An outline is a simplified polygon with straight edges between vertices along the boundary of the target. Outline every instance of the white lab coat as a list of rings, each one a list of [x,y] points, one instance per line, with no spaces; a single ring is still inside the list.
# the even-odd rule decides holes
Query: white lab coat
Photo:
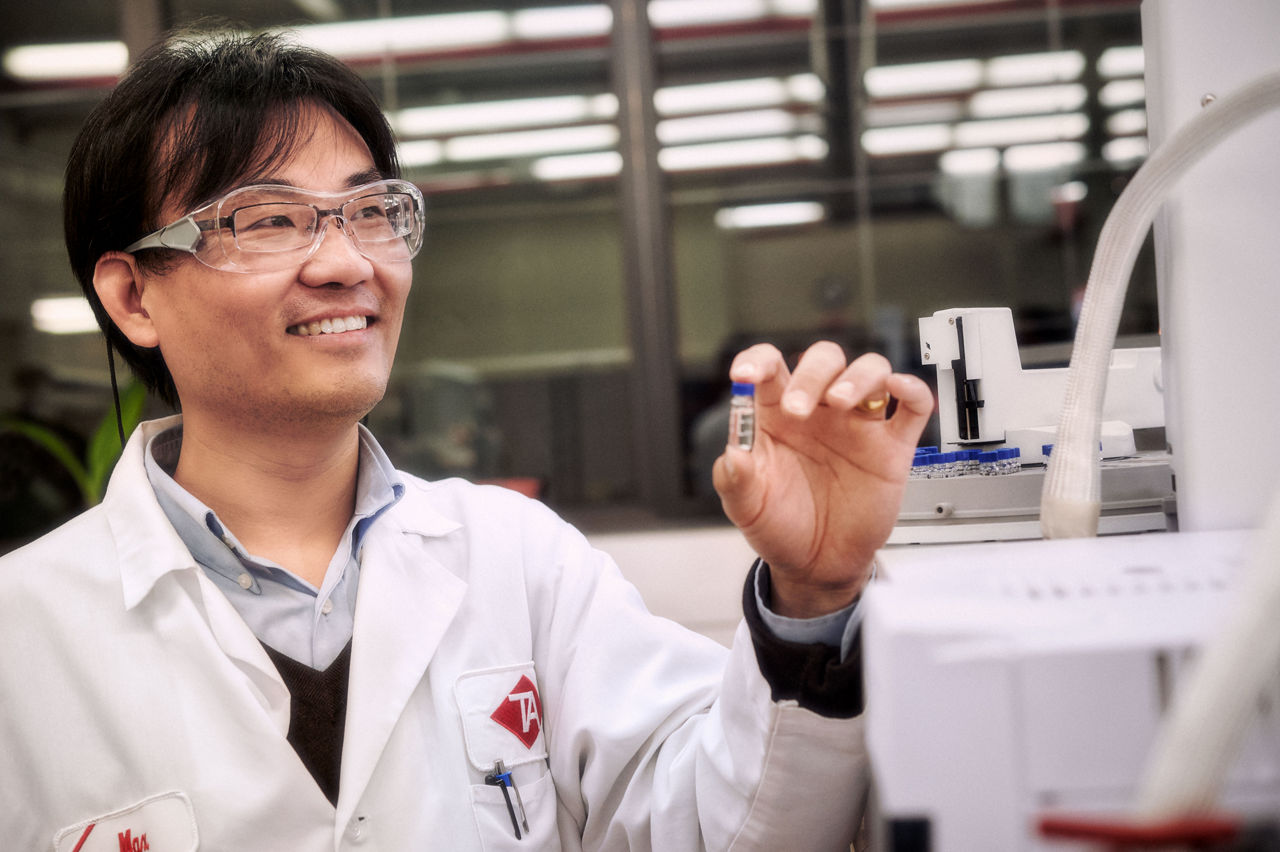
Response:
[[[118,841],[139,848],[208,850],[349,850],[661,849],[847,850],[859,816],[866,766],[860,720],[824,719],[789,702],[772,702],[743,625],[731,651],[650,614],[610,560],[540,504],[505,490],[453,481],[430,483],[408,477],[405,497],[372,527],[364,546],[354,629],[339,800],[331,807],[286,740],[291,697],[260,644],[227,600],[199,569],[159,508],[143,469],[143,442],[173,421],[156,421],[134,432],[102,503],[41,540],[0,559],[0,835],[9,849],[116,849]],[[518,842],[500,788],[483,783],[491,762],[501,757],[512,770],[531,830]],[[516,687],[524,676],[537,686],[536,704]],[[508,705],[507,728],[489,714]]]

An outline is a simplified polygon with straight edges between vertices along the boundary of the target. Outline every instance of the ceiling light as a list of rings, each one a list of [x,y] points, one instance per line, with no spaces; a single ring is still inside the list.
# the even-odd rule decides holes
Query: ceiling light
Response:
[[[955,176],[970,176],[993,175],[997,173],[1000,163],[1000,153],[994,148],[976,148],[946,151],[939,159],[939,169],[945,174]]]
[[[509,128],[570,123],[592,119],[613,118],[617,111],[616,96],[567,95],[563,96],[454,104],[404,109],[391,116],[391,124],[401,136],[439,136]]]
[[[1078,110],[1084,106],[1087,98],[1087,89],[1079,84],[1032,87],[1025,88],[984,90],[970,97],[969,108],[971,115],[978,118],[1021,115],[1030,115]]]
[[[1145,102],[1145,85],[1143,80],[1139,79],[1116,80],[1103,85],[1099,91],[1099,103],[1106,108],[1114,108],[1139,104]]]
[[[651,24],[658,28],[669,28],[762,19],[768,15],[768,9],[764,0],[649,0],[648,13]]]
[[[772,109],[669,119],[657,122],[656,134],[660,143],[667,146],[722,139],[787,135],[795,132],[799,123],[796,115],[780,109]]]
[[[1147,137],[1124,137],[1111,140],[1103,145],[1102,154],[1105,160],[1114,167],[1126,167],[1134,164],[1147,156],[1149,148]]]
[[[1111,47],[1103,51],[1097,62],[1097,69],[1100,76],[1104,78],[1133,77],[1141,76],[1144,71],[1144,52],[1142,46]]]
[[[1074,81],[1080,77],[1084,69],[1085,61],[1083,54],[1078,51],[1060,51],[1043,53],[996,57],[987,61],[986,76],[988,84],[994,86],[1021,86]]]
[[[714,219],[717,226],[726,230],[737,229],[791,226],[821,221],[825,215],[824,206],[817,202],[797,202],[751,205],[720,209],[715,215]]]
[[[1145,110],[1139,109],[1120,110],[1108,117],[1106,121],[1106,129],[1109,134],[1115,136],[1126,136],[1146,133],[1147,127],[1147,118]]]
[[[999,146],[1080,138],[1088,131],[1089,123],[1088,118],[1080,112],[1062,115],[1016,118],[964,122],[955,126],[955,144],[960,147]]]
[[[932,152],[946,149],[952,145],[952,129],[944,124],[931,124],[900,127],[876,128],[865,131],[861,137],[862,147],[871,155],[882,156]]]
[[[1003,2],[1003,0],[871,0],[870,4],[876,11],[888,11],[911,10],[926,8],[942,8],[958,5],[973,6],[985,3]]]
[[[769,5],[773,12],[779,15],[790,17],[811,17],[816,13],[818,4],[816,0],[771,0]]]
[[[863,112],[863,123],[869,127],[878,127],[933,123],[947,123],[959,120],[963,117],[963,111],[960,103],[955,100],[940,100],[911,103],[869,105]]]
[[[394,54],[409,54],[446,49],[498,44],[510,39],[509,18],[498,10],[364,20],[301,26],[293,30],[300,42],[343,59]]]
[[[792,100],[805,103],[816,103],[821,101],[825,98],[826,92],[825,84],[817,74],[811,73],[804,73],[791,76],[785,79],[785,86]]]
[[[1010,173],[1021,173],[1054,170],[1078,163],[1085,159],[1086,151],[1082,144],[1074,142],[1058,142],[1045,144],[1013,146],[1005,150],[1003,157],[1004,168]]]
[[[124,43],[117,41],[30,45],[11,48],[3,53],[3,69],[11,76],[22,80],[41,81],[114,77],[123,73],[128,64],[128,52]]]
[[[614,147],[620,135],[614,125],[588,125],[586,126],[455,137],[444,143],[445,158],[454,161],[469,161],[533,156],[551,153]]]
[[[825,140],[812,136],[803,136],[792,139],[783,138],[742,140],[665,148],[658,152],[659,166],[668,171],[682,171],[777,164],[821,159],[828,152]]]
[[[99,329],[94,313],[87,300],[81,296],[39,298],[32,302],[30,309],[34,327],[37,331],[54,334],[73,334],[95,332]]]
[[[1074,204],[1082,201],[1088,196],[1088,186],[1082,181],[1075,180],[1054,187],[1051,191],[1051,198],[1054,203]]]
[[[536,179],[547,181],[554,181],[608,177],[616,175],[620,172],[623,164],[621,155],[615,151],[606,151],[581,154],[554,156],[538,159],[531,164],[531,172]]]
[[[521,9],[511,13],[511,29],[516,38],[534,40],[607,36],[612,30],[612,11],[605,3],[584,5]]]
[[[892,98],[965,91],[977,88],[982,79],[982,62],[976,59],[967,59],[873,67],[865,71],[864,82],[868,93],[875,98]]]
[[[654,101],[657,112],[663,115],[675,115],[714,111],[721,111],[783,105],[791,99],[787,83],[780,78],[755,78],[661,88],[654,93]]]
[[[440,142],[432,140],[419,140],[415,141],[402,142],[397,145],[397,156],[401,165],[406,168],[430,166],[441,162],[443,158],[443,147]]]

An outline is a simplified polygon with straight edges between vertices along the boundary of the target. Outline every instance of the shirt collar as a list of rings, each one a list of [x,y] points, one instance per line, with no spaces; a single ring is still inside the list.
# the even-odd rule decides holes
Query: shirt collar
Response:
[[[153,435],[146,443],[143,460],[147,477],[166,516],[196,561],[233,580],[240,581],[246,567],[269,572],[284,571],[273,563],[252,557],[211,509],[179,485],[173,477],[182,443],[182,424],[179,422]],[[357,425],[360,441],[355,509],[344,539],[349,542],[349,555],[356,558],[365,535],[374,522],[402,498],[405,486],[402,479],[372,434],[362,425]],[[258,578],[249,573],[249,592],[258,592]]]

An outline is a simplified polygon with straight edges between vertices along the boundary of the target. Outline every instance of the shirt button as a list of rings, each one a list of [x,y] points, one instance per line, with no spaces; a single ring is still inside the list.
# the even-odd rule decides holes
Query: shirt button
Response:
[[[333,608],[333,604],[331,599],[326,599],[323,603],[321,607],[321,611],[322,615],[326,615],[330,614]]]
[[[251,576],[248,572],[243,572],[238,576],[237,581],[240,586],[245,590],[249,590],[253,584],[253,580]]]

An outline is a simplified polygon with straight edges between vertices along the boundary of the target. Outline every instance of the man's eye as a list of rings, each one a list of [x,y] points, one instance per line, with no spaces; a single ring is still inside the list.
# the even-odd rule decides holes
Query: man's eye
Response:
[[[352,219],[369,220],[386,218],[386,212],[380,205],[370,204],[358,208],[353,214]]]
[[[282,229],[292,229],[296,227],[295,222],[286,215],[269,215],[250,219],[246,222],[241,223],[239,230],[244,231]]]

